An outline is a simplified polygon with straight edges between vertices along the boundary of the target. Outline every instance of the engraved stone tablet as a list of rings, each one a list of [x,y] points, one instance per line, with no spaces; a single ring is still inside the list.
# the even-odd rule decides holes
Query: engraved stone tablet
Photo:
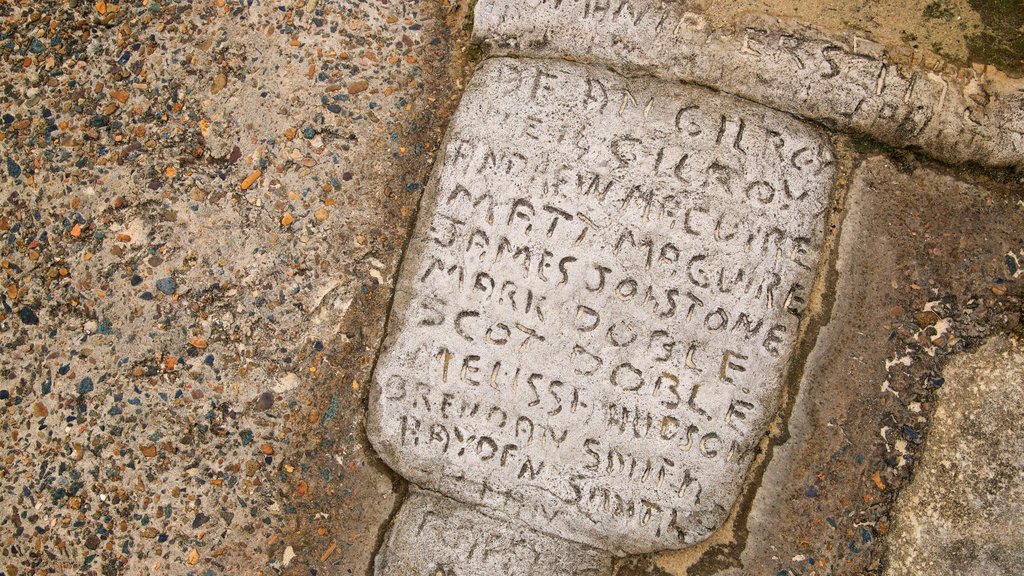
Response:
[[[682,547],[703,539],[722,523],[739,492],[753,450],[778,406],[783,377],[792,352],[802,306],[819,258],[834,154],[820,133],[786,115],[704,89],[650,79],[628,79],[603,69],[555,61],[496,58],[482,63],[453,118],[403,264],[385,344],[376,368],[369,406],[368,435],[384,460],[413,483],[474,505],[490,516],[518,518],[535,529],[621,554]]]

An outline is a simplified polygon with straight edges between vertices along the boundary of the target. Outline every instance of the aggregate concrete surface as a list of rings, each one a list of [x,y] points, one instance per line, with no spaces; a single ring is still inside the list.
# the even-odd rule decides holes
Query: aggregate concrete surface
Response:
[[[4,197],[0,215],[0,430],[0,569],[6,574],[255,574],[296,573],[365,574],[401,485],[376,462],[361,433],[364,398],[398,259],[442,128],[462,84],[465,9],[439,2],[123,2],[5,2],[0,5],[0,177]]]

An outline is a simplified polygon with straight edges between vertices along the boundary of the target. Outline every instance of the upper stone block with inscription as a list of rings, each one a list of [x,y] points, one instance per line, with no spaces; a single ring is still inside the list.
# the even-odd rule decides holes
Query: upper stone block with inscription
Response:
[[[895,63],[884,47],[854,34],[832,36],[792,22],[755,16],[728,29],[717,29],[685,3],[657,0],[481,0],[475,7],[474,35],[491,54],[567,59],[608,65],[619,69],[709,86],[781,110],[823,122],[826,126],[858,131],[896,146],[911,146],[946,162],[975,162],[983,165],[1024,167],[1024,81],[989,76],[972,68],[961,69],[939,62],[927,68]]]
[[[683,547],[703,539],[721,524],[739,493],[753,450],[778,406],[783,377],[790,360],[804,300],[818,263],[833,172],[833,150],[820,133],[784,114],[706,90],[653,79],[628,79],[603,69],[564,62],[493,58],[481,64],[453,118],[403,264],[387,338],[374,375],[368,424],[371,441],[388,464],[416,484],[480,507],[487,515],[516,517],[538,530],[622,554]]]

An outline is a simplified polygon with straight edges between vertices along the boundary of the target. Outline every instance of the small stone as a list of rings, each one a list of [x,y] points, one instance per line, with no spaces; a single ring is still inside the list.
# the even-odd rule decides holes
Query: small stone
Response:
[[[9,175],[13,178],[17,178],[21,176],[22,170],[20,166],[12,158],[8,157],[7,160],[7,168]]]
[[[172,278],[168,277],[157,280],[156,284],[156,288],[161,292],[168,295],[173,295],[176,290],[176,281]]]
[[[1005,256],[1005,260],[1010,276],[1015,277],[1021,272],[1021,267],[1019,259],[1017,255],[1010,252]]]
[[[283,216],[281,220],[281,225],[285,227],[289,226],[294,222],[294,218],[291,214],[286,212]]]
[[[269,456],[274,454],[274,450],[273,447],[266,443],[263,443],[259,448],[262,453]]]
[[[242,190],[247,190],[262,176],[262,172],[260,170],[256,170],[252,172],[241,182],[240,186]]]
[[[200,512],[196,514],[196,515],[192,523],[192,528],[197,529],[210,520],[210,516],[209,516]]]
[[[872,480],[878,489],[880,491],[885,490],[886,486],[884,482],[881,478],[880,471],[876,470],[872,476]]]
[[[365,80],[359,80],[349,84],[347,87],[347,92],[350,94],[356,94],[367,90],[368,86],[368,82]]]
[[[77,392],[81,395],[86,394],[93,391],[94,387],[93,380],[89,377],[84,377],[80,382],[77,387]]]
[[[85,544],[86,548],[92,550],[96,550],[100,544],[100,540],[98,536],[93,534],[86,539]]]
[[[155,445],[142,446],[141,450],[142,454],[147,458],[151,458],[156,456],[158,451]]]
[[[264,411],[269,409],[273,406],[274,402],[274,395],[270,392],[263,392],[259,397],[257,401],[255,406],[256,410],[260,411]]]
[[[31,308],[26,306],[21,308],[18,313],[19,318],[24,324],[29,325],[39,325],[39,319],[35,311]]]
[[[225,74],[217,74],[214,78],[211,90],[212,94],[216,94],[223,90],[226,85],[227,80]]]
[[[200,556],[197,550],[194,547],[188,554],[187,560],[188,564],[193,565],[197,565],[200,559]]]
[[[46,405],[41,402],[36,402],[33,406],[32,411],[34,416],[39,417],[46,417],[49,413]]]
[[[288,546],[284,551],[282,561],[283,566],[287,567],[295,556],[294,550],[293,550],[292,546]]]
[[[925,311],[915,314],[915,321],[921,328],[931,326],[937,323],[939,319],[939,315],[933,311]]]

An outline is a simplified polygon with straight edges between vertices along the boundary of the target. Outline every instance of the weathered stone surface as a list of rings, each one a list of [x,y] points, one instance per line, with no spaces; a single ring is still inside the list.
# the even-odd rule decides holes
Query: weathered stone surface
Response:
[[[821,325],[805,364],[792,406],[768,452],[770,459],[731,524],[697,547],[658,555],[657,564],[672,575],[812,574],[860,575],[879,572],[891,526],[891,508],[902,486],[908,481],[925,439],[943,364],[995,332],[1020,329],[1024,275],[1009,267],[1006,255],[1024,250],[1022,196],[988,181],[965,181],[949,171],[926,163],[876,156],[863,160],[850,176],[835,264],[819,310],[811,306]]]
[[[477,71],[452,122],[402,268],[386,342],[377,365],[369,407],[368,435],[386,463],[418,485],[522,520],[534,528],[620,554],[686,546],[705,537],[721,523],[737,495],[753,448],[776,410],[804,299],[819,258],[833,165],[833,149],[819,133],[785,115],[703,89],[651,79],[627,79],[602,69],[561,62],[490,59]]]
[[[612,557],[606,552],[534,531],[519,522],[493,519],[479,512],[476,508],[433,493],[414,488],[394,519],[375,562],[375,576],[530,576],[542,574],[546,576],[603,576],[610,574]]]
[[[895,528],[890,545],[888,575],[940,574],[989,575],[1018,573],[1024,565],[1024,464],[1019,456],[1024,452],[1024,431],[1019,424],[1024,418],[1024,346],[1018,337],[1011,338],[995,337],[977,352],[957,358],[944,372],[945,383],[937,392],[937,404],[925,448],[912,481],[900,496],[896,509]]]
[[[953,162],[969,161],[996,166],[1024,166],[1024,82],[1007,78],[993,69],[957,69],[939,60],[908,66],[894,63],[882,46],[854,35],[833,37],[806,27],[769,18],[753,18],[729,30],[715,29],[700,14],[687,11],[687,5],[656,0],[599,1],[593,0],[483,0],[476,5],[474,35],[495,54],[570,58],[706,85],[843,129],[854,129],[894,145],[918,147],[937,158]]]

